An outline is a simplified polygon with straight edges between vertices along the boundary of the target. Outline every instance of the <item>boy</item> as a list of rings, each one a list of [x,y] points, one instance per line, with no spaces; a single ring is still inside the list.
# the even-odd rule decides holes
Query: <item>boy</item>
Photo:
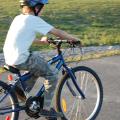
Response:
[[[44,109],[46,109],[50,108],[51,101],[53,97],[55,88],[57,83],[57,78],[56,74],[54,74],[52,70],[45,60],[44,58],[43,58],[39,55],[33,52],[30,55],[29,49],[32,44],[32,43],[36,43],[40,44],[43,43],[48,43],[46,38],[45,37],[40,40],[36,40],[36,33],[40,33],[42,35],[46,35],[47,33],[52,34],[62,39],[66,39],[70,42],[78,40],[78,39],[67,33],[61,30],[57,29],[51,25],[49,24],[39,17],[44,6],[48,1],[49,0],[20,0],[20,5],[22,9],[22,14],[19,15],[15,17],[11,25],[7,35],[3,50],[6,64],[9,66],[12,66],[21,70],[28,70],[33,75],[29,81],[28,82],[28,86],[31,88],[27,91],[29,92],[32,88],[37,78],[40,76],[44,77],[46,79],[44,83],[45,86],[44,103],[45,104]],[[25,95],[24,95],[20,89],[21,88],[17,88],[16,91],[16,93],[20,96],[22,100],[26,99]],[[11,56],[12,54],[12,58]]]

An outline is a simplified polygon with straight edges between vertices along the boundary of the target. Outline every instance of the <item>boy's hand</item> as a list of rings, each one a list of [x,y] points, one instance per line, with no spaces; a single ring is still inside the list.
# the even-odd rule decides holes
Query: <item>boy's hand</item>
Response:
[[[75,42],[75,41],[79,41],[79,39],[70,34],[68,34],[68,33],[64,31],[59,29],[54,28],[48,33],[55,35],[55,36],[60,38],[62,41],[62,39],[65,40],[69,40],[67,41],[71,43],[71,44]]]
[[[49,42],[48,43],[48,38],[46,37],[42,37],[40,41],[43,43],[48,44]]]
[[[49,44],[47,37],[43,37],[40,39],[35,39],[34,42],[36,44]]]

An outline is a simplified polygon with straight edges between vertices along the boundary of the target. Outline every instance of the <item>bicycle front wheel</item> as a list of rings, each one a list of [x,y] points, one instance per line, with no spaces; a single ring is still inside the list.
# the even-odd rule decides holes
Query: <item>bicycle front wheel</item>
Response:
[[[64,115],[65,116],[61,119],[64,120],[94,120],[97,116],[101,108],[103,99],[103,88],[100,79],[96,73],[91,69],[87,67],[83,66],[78,66],[80,67],[73,68],[73,71],[76,77],[76,79],[77,83],[84,94],[85,95],[85,99],[82,99],[80,95],[80,94],[75,87],[75,86],[72,81],[68,74],[65,74],[62,79],[59,85],[57,90],[56,101],[56,107],[58,111],[63,113]]]
[[[19,112],[9,112],[15,110],[18,108],[18,101],[14,93],[13,92],[12,90],[10,93],[9,89],[10,91],[10,86],[9,86],[5,83],[1,81],[0,82],[0,120],[18,120]]]

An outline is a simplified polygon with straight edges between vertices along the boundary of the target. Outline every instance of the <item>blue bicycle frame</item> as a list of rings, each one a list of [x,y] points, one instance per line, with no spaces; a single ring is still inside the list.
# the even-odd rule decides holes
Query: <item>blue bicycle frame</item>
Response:
[[[49,65],[51,65],[55,63],[57,63],[55,67],[56,70],[57,68],[57,71],[61,71],[59,70],[63,67],[64,72],[66,72],[71,79],[76,88],[79,93],[81,97],[81,99],[85,99],[85,95],[84,94],[80,88],[77,83],[76,78],[74,74],[74,73],[71,68],[67,67],[66,63],[65,62],[61,51],[59,54],[55,56],[50,60],[48,62]],[[31,75],[30,73],[27,73],[23,75],[19,74],[18,75],[20,82],[24,91],[25,91],[26,88],[25,81],[30,80],[28,79],[32,76]],[[19,106],[19,108],[15,110],[9,110],[11,108],[7,108],[5,109],[9,111],[3,112],[5,113],[0,113],[0,115],[6,114],[7,113],[20,111],[25,109],[25,107],[23,106]],[[79,95],[76,95],[76,94],[72,88],[72,87],[69,82],[68,80],[66,83],[66,84],[72,95],[77,97]],[[38,97],[40,96],[44,93],[45,89],[44,85],[43,85],[35,96]],[[10,91],[6,93],[7,94],[0,99],[0,103],[4,100],[9,93],[13,90],[16,84],[14,84],[13,86],[12,84]]]
[[[51,65],[57,62],[58,62],[56,66],[55,65],[55,70],[57,71],[55,71],[57,75],[58,70],[59,72],[62,67],[63,65],[63,67],[68,74],[71,78],[76,88],[79,92],[82,99],[86,98],[85,97],[85,96],[82,91],[79,87],[76,81],[76,78],[72,71],[72,69],[67,67],[67,66],[63,58],[63,56],[63,55],[61,54],[57,55],[50,60],[48,62],[49,65]],[[73,96],[77,96],[74,91],[70,85],[68,81],[67,80],[67,85]],[[37,96],[37,97],[42,95],[43,94],[45,89],[44,86],[44,84],[39,91],[36,96]]]

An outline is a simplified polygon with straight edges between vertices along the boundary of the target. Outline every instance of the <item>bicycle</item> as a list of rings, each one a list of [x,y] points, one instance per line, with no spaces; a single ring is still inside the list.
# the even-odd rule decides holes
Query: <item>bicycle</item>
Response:
[[[26,94],[26,87],[24,82],[28,80],[30,80],[29,79],[31,75],[29,72],[22,75],[21,74],[19,70],[13,67],[9,66],[5,67],[5,69],[15,74],[17,74],[18,78],[19,79],[16,79],[14,84],[12,84],[8,85],[7,83],[0,81],[0,116],[3,116],[3,120],[6,119],[4,117],[6,114],[10,114],[10,120],[18,120],[19,116],[19,112],[24,109],[28,116],[32,118],[38,118],[42,116],[44,117],[49,116],[54,117],[58,117],[62,120],[94,120],[97,116],[101,109],[102,104],[103,100],[103,89],[101,81],[99,77],[95,71],[85,66],[79,66],[72,68],[68,67],[64,59],[61,48],[63,41],[59,40],[49,41],[51,43],[55,45],[56,45],[57,51],[59,53],[47,62],[51,65],[57,63],[55,67],[58,71],[62,70],[62,78],[59,82],[59,84],[56,91],[56,102],[55,107],[56,105],[56,110],[58,113],[53,115],[49,115],[43,114],[40,112],[43,107],[43,101],[44,89],[45,91],[44,85],[43,85],[35,96],[27,98],[27,99],[24,105],[19,105],[19,102],[15,94],[14,90],[17,82],[19,81],[25,94]],[[72,44],[73,47],[78,45],[79,47],[80,43],[81,42],[77,41]],[[10,103],[12,104],[7,104]]]

